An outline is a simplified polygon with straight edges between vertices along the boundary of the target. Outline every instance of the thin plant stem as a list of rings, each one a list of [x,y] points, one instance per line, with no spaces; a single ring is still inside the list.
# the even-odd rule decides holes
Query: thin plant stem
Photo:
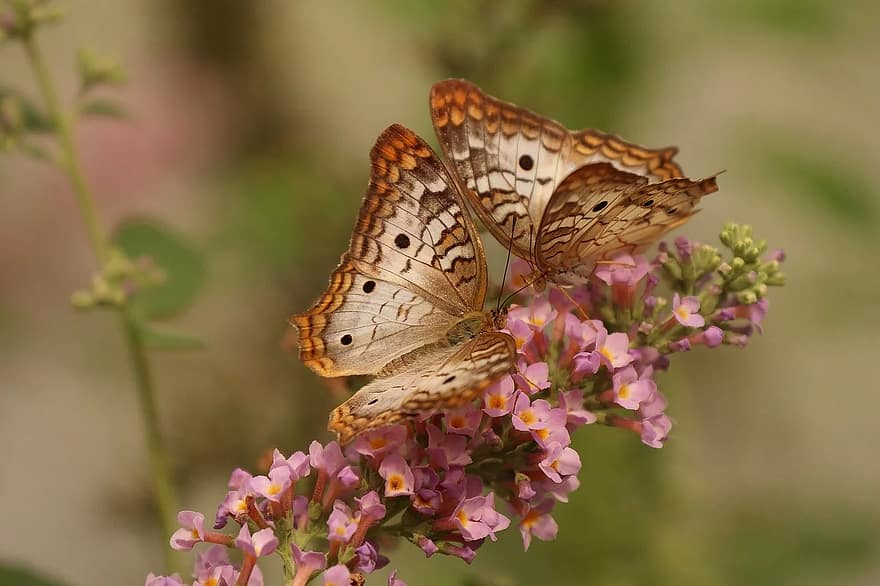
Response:
[[[93,250],[100,265],[107,260],[109,250],[97,211],[80,163],[73,139],[72,124],[72,117],[63,110],[45,61],[33,35],[28,35],[23,40],[23,44],[38,85],[55,125],[61,148],[61,165],[71,181],[73,189]]]
[[[173,568],[175,559],[172,551],[167,544],[167,540],[175,528],[176,499],[167,458],[161,435],[152,377],[147,358],[146,348],[141,330],[130,306],[124,304],[118,312],[129,351],[144,428],[150,468],[166,567],[170,573]],[[70,180],[91,245],[99,266],[103,265],[109,257],[109,247],[91,191],[82,169],[73,138],[73,116],[65,112],[62,107],[42,53],[32,34],[23,39],[24,48],[49,114],[54,122],[61,149],[61,165]]]
[[[121,320],[128,344],[131,363],[134,373],[139,404],[143,419],[155,501],[158,511],[158,517],[162,547],[165,557],[166,567],[170,570],[174,564],[173,550],[168,547],[167,540],[176,527],[176,499],[166,452],[160,429],[152,375],[147,360],[146,349],[141,331],[129,308],[124,306],[121,310]]]

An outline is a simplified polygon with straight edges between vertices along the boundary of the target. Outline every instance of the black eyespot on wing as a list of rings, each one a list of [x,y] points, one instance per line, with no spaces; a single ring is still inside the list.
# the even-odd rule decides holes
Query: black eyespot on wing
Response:
[[[394,242],[397,247],[403,249],[409,247],[410,243],[410,238],[405,234],[400,234],[396,235]]]
[[[518,164],[523,170],[528,171],[532,169],[534,165],[534,161],[530,155],[522,155],[519,159]]]
[[[455,375],[451,375],[443,381],[443,384],[447,384],[450,383],[455,380],[456,376]]]
[[[608,204],[608,202],[603,200],[596,204],[592,209],[593,212],[598,212],[604,209]]]
[[[669,215],[675,215],[677,211],[677,208],[670,208],[672,209],[668,209],[666,213]]]
[[[641,204],[641,205],[646,208],[650,208],[654,203],[654,201],[653,199],[649,199],[645,201]]]
[[[370,293],[374,290],[376,285],[375,281],[369,280],[363,284],[362,288],[365,293]]]
[[[349,345],[352,343],[353,339],[351,335],[350,334],[346,334],[342,336],[341,340],[340,340],[343,345]]]
[[[367,405],[373,405],[377,403],[378,402],[378,398],[374,398],[368,402]]]

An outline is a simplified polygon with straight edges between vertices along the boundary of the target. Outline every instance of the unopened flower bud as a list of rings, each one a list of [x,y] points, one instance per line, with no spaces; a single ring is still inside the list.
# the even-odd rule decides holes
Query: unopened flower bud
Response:
[[[77,291],[72,294],[71,299],[71,303],[74,308],[78,310],[88,310],[94,308],[97,302],[91,292],[85,291]]]
[[[773,286],[781,286],[785,285],[786,281],[786,277],[784,273],[779,272],[769,276],[766,281],[766,285]]]
[[[753,304],[757,302],[757,295],[752,291],[743,291],[738,294],[737,297],[740,303],[747,305]]]

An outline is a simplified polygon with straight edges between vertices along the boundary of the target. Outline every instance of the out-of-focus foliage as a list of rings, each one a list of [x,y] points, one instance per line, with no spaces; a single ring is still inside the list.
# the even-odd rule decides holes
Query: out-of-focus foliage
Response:
[[[0,565],[0,584],[12,586],[61,586],[61,582],[38,575],[30,570],[12,566],[6,566]]]
[[[164,274],[163,283],[138,292],[135,298],[138,309],[144,313],[146,317],[154,319],[170,317],[184,310],[193,302],[204,285],[206,275],[205,263],[201,253],[179,236],[166,227],[145,219],[130,219],[119,225],[113,240],[131,259],[145,258],[161,267]]]

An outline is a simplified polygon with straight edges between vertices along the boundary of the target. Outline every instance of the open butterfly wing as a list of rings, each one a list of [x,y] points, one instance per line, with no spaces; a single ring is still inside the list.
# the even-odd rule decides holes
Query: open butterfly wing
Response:
[[[607,163],[596,163],[584,167],[569,175],[559,186],[551,198],[540,227],[536,255],[539,269],[555,273],[559,281],[575,283],[585,281],[597,262],[620,252],[639,253],[660,238],[666,232],[684,223],[697,211],[696,207],[703,196],[718,191],[715,177],[697,180],[678,178],[652,183],[644,176],[622,171]]]
[[[341,442],[345,443],[361,432],[393,423],[407,417],[431,413],[441,409],[461,406],[471,402],[499,377],[513,369],[516,352],[515,343],[509,335],[499,332],[488,332],[457,346],[427,349],[423,355],[397,374],[378,378],[366,385],[331,413],[328,428],[338,434]]]
[[[410,130],[394,124],[380,136],[371,152],[372,174],[350,244],[322,297],[307,311],[291,319],[299,332],[300,357],[305,364],[323,376],[377,373],[393,359],[443,338],[448,328],[462,315],[482,308],[487,284],[484,250],[453,181],[433,151]]]

